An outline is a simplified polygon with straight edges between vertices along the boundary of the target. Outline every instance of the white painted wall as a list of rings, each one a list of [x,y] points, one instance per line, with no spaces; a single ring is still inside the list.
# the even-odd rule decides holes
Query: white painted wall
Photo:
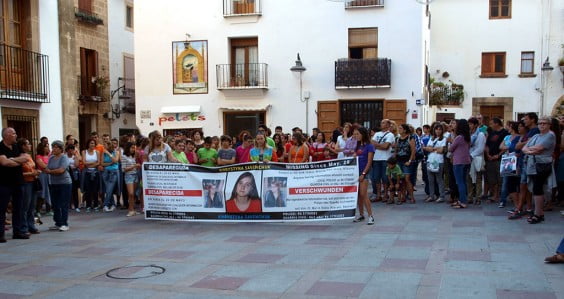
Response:
[[[262,16],[257,18],[247,17],[223,18],[222,1],[202,1],[171,0],[165,5],[157,1],[140,1],[135,4],[136,28],[135,50],[136,63],[137,123],[142,133],[165,128],[203,127],[206,135],[215,135],[223,133],[223,119],[218,107],[241,106],[263,107],[272,105],[266,116],[267,126],[282,125],[285,129],[297,126],[305,128],[305,104],[299,101],[299,76],[288,69],[293,66],[298,51],[307,70],[303,75],[303,90],[311,92],[309,104],[309,128],[317,127],[317,101],[343,99],[407,99],[409,110],[416,110],[415,99],[422,97],[424,62],[422,52],[423,37],[421,27],[424,16],[424,7],[413,1],[406,2],[386,1],[384,8],[355,9],[344,10],[344,4],[323,0],[308,0],[262,1]],[[378,57],[392,58],[392,87],[386,89],[334,90],[334,61],[348,56],[348,28],[378,27]],[[217,90],[215,66],[230,63],[229,58],[228,38],[258,36],[259,62],[268,64],[268,78],[269,90],[263,94],[238,91],[223,92]],[[192,40],[208,40],[209,56],[208,66],[209,94],[172,95],[172,42],[185,40],[185,33],[189,33]],[[184,105],[200,105],[202,114],[207,118],[205,122],[172,122],[158,127],[161,106],[179,106]],[[141,120],[139,114],[140,110],[151,110],[151,120]],[[412,120],[410,112],[407,121],[418,126],[420,119]]]
[[[42,104],[40,110],[40,135],[49,137],[49,140],[64,140],[65,133],[63,127],[62,101],[61,80],[60,60],[59,49],[59,41],[58,8],[57,1],[38,1],[39,7],[40,53],[44,54],[49,56],[49,91],[51,104]]]
[[[108,0],[108,28],[110,71],[109,70],[110,80],[110,90],[116,90],[118,87],[118,77],[124,77],[124,54],[134,56],[134,32],[126,27],[126,3],[134,4],[134,0]],[[128,113],[122,113],[119,119],[112,120],[111,127],[111,137],[119,137],[119,128],[136,128],[135,119],[135,115]],[[111,101],[112,105],[118,103],[119,91]],[[123,102],[120,104],[123,106]]]
[[[540,112],[541,66],[547,56],[546,49],[543,45],[543,22],[546,18],[541,7],[546,7],[548,2],[558,3],[552,10],[552,22],[554,43],[560,45],[562,41],[562,1],[542,0],[512,0],[512,17],[508,19],[489,20],[488,1],[448,0],[450,1],[434,1],[431,5],[432,18],[431,37],[431,54],[430,75],[442,82],[441,74],[446,70],[451,74],[448,79],[465,86],[465,99],[461,108],[450,107],[442,109],[443,112],[456,113],[456,118],[468,118],[472,113],[472,97],[513,97],[514,102],[513,118],[519,112]],[[506,70],[507,78],[481,78],[481,52],[506,52]],[[535,51],[534,67],[536,78],[519,78],[522,51]],[[442,112],[437,109],[430,109],[429,119],[435,119],[434,112]],[[555,85],[556,71],[551,76],[549,86]],[[553,105],[545,104],[544,114],[549,112]],[[558,91],[551,90],[549,98],[554,98]],[[556,65],[557,58],[556,52],[552,60],[552,66]],[[562,94],[561,83],[558,93]]]

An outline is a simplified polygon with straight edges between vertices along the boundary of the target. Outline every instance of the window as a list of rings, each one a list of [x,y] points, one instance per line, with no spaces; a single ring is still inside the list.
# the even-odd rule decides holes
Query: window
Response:
[[[126,27],[130,29],[133,29],[134,27],[134,14],[133,7],[131,4],[127,4],[126,7]]]
[[[223,116],[224,118],[224,134],[231,136],[237,136],[243,130],[248,130],[251,132],[257,132],[258,126],[261,124],[265,124],[265,111],[242,111],[240,112],[224,112]]]
[[[79,11],[90,13],[92,13],[92,0],[78,0],[78,7]]]
[[[255,85],[259,77],[258,50],[258,38],[254,37],[255,38],[244,38],[232,39],[230,40],[231,48],[231,72],[232,76],[231,81],[232,85],[237,86],[246,86]]]
[[[349,58],[358,59],[377,58],[378,36],[377,28],[351,28],[348,33],[349,39]]]
[[[521,69],[520,76],[529,76],[533,75],[534,77],[534,52],[521,52]]]
[[[492,19],[500,19],[511,18],[511,0],[490,0],[489,3],[489,18]]]
[[[84,48],[80,48],[80,68],[81,90],[81,95],[86,96],[99,96],[97,87],[95,83],[95,80],[98,75],[98,55],[97,51],[89,49]]]
[[[482,53],[481,77],[507,77],[505,73],[506,53],[504,52],[496,52],[494,53]]]

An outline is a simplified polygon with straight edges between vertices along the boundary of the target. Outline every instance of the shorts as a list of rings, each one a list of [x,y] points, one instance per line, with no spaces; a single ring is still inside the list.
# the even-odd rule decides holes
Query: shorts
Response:
[[[136,173],[126,173],[124,176],[125,185],[126,184],[133,184],[137,182],[138,181],[138,177]]]
[[[520,191],[520,180],[521,180],[520,176],[508,176],[504,178],[506,178],[506,182],[507,194],[516,193]]]
[[[486,164],[485,179],[487,184],[492,185],[498,185],[501,183],[500,176],[500,163],[499,159],[494,161],[487,161]]]
[[[379,161],[373,161],[371,173],[371,178],[377,185],[381,182],[385,184],[389,183],[388,182],[388,177],[387,179],[386,172],[387,162],[383,160]]]
[[[406,164],[402,162],[398,162],[398,166],[399,165],[401,170],[404,175],[410,175],[414,173],[415,172],[413,169],[416,164],[413,162],[408,166],[404,165]]]
[[[527,177],[528,179],[526,172],[525,166],[524,166],[520,168],[521,173],[520,176],[520,184],[527,184]]]

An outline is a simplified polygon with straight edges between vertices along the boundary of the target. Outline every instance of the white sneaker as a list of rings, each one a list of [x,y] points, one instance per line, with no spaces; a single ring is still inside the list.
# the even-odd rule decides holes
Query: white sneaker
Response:
[[[425,200],[425,202],[429,202],[434,201],[434,200],[432,196],[428,196]]]
[[[50,227],[49,226],[49,230],[54,231],[56,231],[60,229],[60,227],[55,225]]]
[[[135,216],[138,214],[134,211],[131,211],[127,213],[126,217],[130,217]]]
[[[115,204],[114,206],[113,204],[110,208],[110,212],[113,212],[116,208]]]
[[[444,199],[443,198],[439,198],[434,202],[439,203],[444,202]]]
[[[75,210],[78,214],[79,212],[80,214],[81,210],[80,208],[76,208]]]
[[[369,216],[368,220],[367,225],[372,225],[374,224],[374,220],[373,216]]]
[[[64,225],[60,227],[59,226],[59,231],[68,231],[69,229],[69,227]]]
[[[106,206],[104,206],[103,211],[106,212],[110,212],[111,211],[110,208],[109,208]]]

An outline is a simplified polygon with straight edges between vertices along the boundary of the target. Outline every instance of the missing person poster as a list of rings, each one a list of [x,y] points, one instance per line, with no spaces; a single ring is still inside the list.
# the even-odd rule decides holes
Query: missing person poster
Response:
[[[210,168],[196,165],[165,163],[144,163],[142,176],[146,219],[189,221],[239,221],[250,222],[327,220],[354,217],[357,200],[358,182],[358,167],[356,158],[343,159],[301,164],[263,163],[249,163]]]

